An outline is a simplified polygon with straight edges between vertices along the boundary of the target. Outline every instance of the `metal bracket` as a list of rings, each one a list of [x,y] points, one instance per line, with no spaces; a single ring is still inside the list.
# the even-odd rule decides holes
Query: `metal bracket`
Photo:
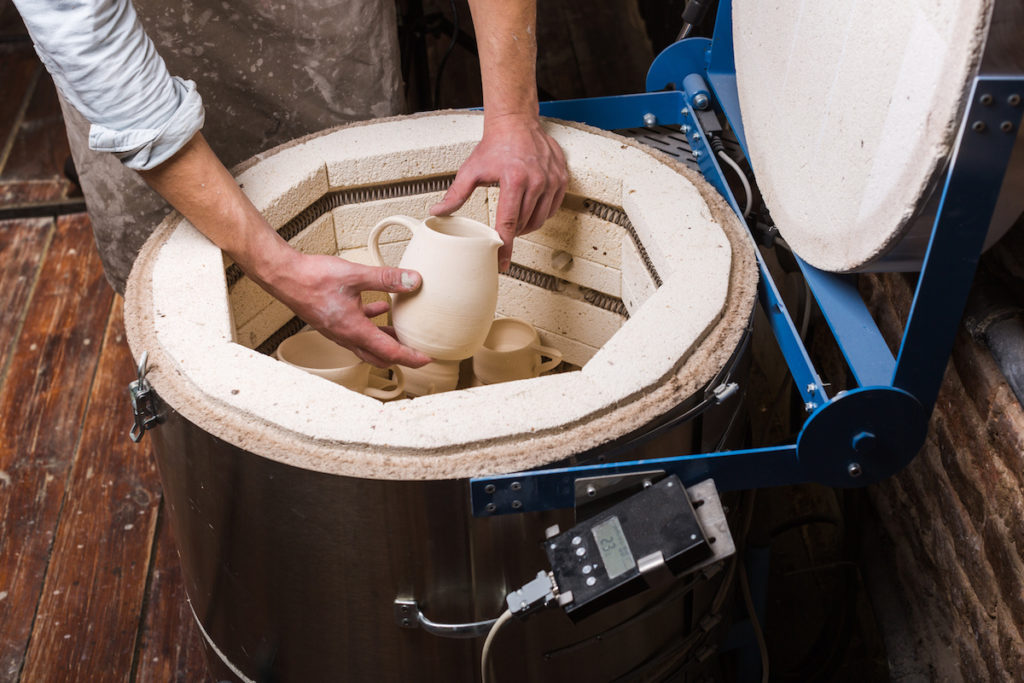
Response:
[[[586,477],[580,477],[574,481],[575,499],[575,506],[578,508],[589,503],[597,502],[603,498],[633,487],[639,484],[645,489],[665,476],[665,471],[660,469],[653,469],[645,471],[606,475]]]
[[[394,613],[396,622],[400,628],[413,629],[421,628],[431,634],[441,637],[459,639],[470,639],[486,636],[493,625],[497,620],[493,619],[475,622],[455,624],[443,624],[434,622],[427,618],[419,608],[416,598],[400,596],[394,600]]]
[[[159,414],[156,395],[146,377],[148,369],[148,352],[144,351],[137,368],[137,379],[131,382],[128,387],[133,415],[133,424],[129,432],[129,438],[135,443],[140,442],[146,432],[160,423],[161,419]]]

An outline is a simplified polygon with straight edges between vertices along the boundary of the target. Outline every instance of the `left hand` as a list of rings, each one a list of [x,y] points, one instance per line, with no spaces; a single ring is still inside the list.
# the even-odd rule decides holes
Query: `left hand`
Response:
[[[430,209],[432,215],[447,215],[460,208],[477,186],[497,182],[501,189],[496,215],[496,229],[503,242],[498,255],[500,270],[504,272],[510,267],[513,238],[539,229],[560,207],[566,191],[568,175],[564,154],[557,142],[544,131],[538,117],[534,115],[506,114],[485,120],[483,137],[469,157],[462,165],[444,198]]]

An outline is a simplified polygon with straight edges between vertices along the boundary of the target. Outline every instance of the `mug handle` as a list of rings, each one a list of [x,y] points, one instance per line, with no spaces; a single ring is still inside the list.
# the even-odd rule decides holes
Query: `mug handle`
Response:
[[[550,359],[540,363],[537,369],[538,375],[551,370],[559,364],[562,360],[562,352],[555,348],[538,345],[533,345],[533,349],[543,357],[547,357]]]
[[[405,227],[411,231],[414,237],[418,232],[422,222],[408,216],[400,215],[396,215],[381,220],[371,231],[368,236],[367,245],[373,263],[377,266],[382,267],[386,265],[381,256],[379,249],[379,238],[385,228],[394,225]]]
[[[394,384],[394,388],[388,389],[375,387],[368,385],[363,393],[371,397],[383,400],[389,400],[398,397],[404,390],[404,377],[400,367],[392,365],[389,369],[392,371],[394,379],[389,382],[385,381],[385,387],[388,384]],[[373,381],[377,376],[371,375],[369,381]]]

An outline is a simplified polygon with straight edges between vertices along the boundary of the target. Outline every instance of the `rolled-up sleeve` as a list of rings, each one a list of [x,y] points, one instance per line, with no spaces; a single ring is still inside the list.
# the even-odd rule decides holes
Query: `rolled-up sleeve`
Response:
[[[202,101],[194,82],[171,76],[152,42],[143,29],[130,0],[14,0],[33,40],[36,50],[61,93],[91,124],[89,144],[93,150],[113,153],[129,168],[143,170],[155,167],[173,155],[202,127],[204,120]]]

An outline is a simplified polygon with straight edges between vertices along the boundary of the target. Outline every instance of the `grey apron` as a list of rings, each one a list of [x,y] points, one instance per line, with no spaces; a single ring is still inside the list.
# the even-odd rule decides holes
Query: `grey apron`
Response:
[[[397,114],[402,108],[402,95],[394,0],[243,0],[228,3],[217,0],[185,0],[176,4],[156,0],[134,0],[142,22],[173,75],[195,80],[207,111],[203,134],[228,168],[254,154],[306,134],[343,123]],[[123,167],[113,155],[93,152],[88,147],[88,121],[62,100],[71,148],[108,280],[122,294],[135,256],[152,230],[171,208],[141,180],[137,173]]]

